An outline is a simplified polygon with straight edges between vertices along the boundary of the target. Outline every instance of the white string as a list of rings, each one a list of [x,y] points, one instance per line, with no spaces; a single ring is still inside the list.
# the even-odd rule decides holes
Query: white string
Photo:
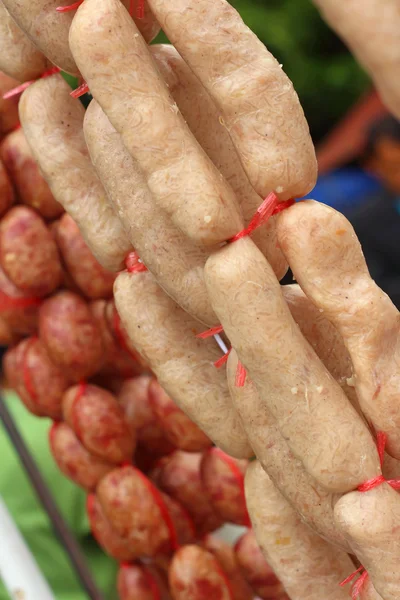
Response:
[[[214,338],[222,351],[223,351],[224,354],[228,353],[228,349],[224,342],[220,336],[219,334],[215,334],[214,337]]]

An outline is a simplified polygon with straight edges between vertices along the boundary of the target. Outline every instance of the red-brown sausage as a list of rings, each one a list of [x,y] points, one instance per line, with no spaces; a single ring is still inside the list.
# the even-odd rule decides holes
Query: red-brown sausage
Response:
[[[244,490],[244,476],[248,463],[247,459],[236,459],[228,455],[218,448],[214,447],[203,454],[200,470],[203,485],[211,501],[213,509],[218,516],[224,521],[246,526],[250,526],[250,521],[247,511]]]
[[[16,334],[27,335],[33,334],[37,330],[38,322],[39,308],[42,302],[42,299],[24,292],[17,288],[0,267],[0,314],[2,318],[7,324],[11,331]]]
[[[116,399],[110,392],[95,385],[79,384],[68,389],[63,398],[63,413],[65,421],[73,429],[76,436],[89,452],[111,463],[119,464],[125,461],[131,461],[135,446],[135,436],[124,417],[124,413]]]
[[[203,450],[211,445],[211,440],[200,429],[197,425],[193,423],[168,395],[156,380],[152,380],[149,387],[149,398],[153,411],[161,426],[168,440],[177,448],[190,452],[195,452]]]
[[[107,298],[112,296],[113,285],[115,278],[115,274],[101,266],[93,255],[85,241],[77,225],[70,215],[64,214],[58,224],[56,231],[56,240],[62,256],[65,266],[75,282],[84,295],[90,298]]]
[[[55,199],[34,158],[25,137],[23,130],[21,128],[7,135],[0,148],[0,155],[15,186],[19,198],[22,203],[36,210],[46,219],[54,219],[63,213],[63,207]]]
[[[219,563],[211,553],[197,546],[185,546],[175,554],[170,567],[169,576],[169,581],[172,595],[175,600],[233,600],[234,597],[229,580]]]
[[[105,515],[119,535],[130,540],[137,556],[145,556],[149,557],[170,552],[178,546],[178,538],[177,529],[164,497],[143,473],[133,467],[127,466],[114,470],[102,479],[97,489],[97,494]]]
[[[170,600],[171,597],[167,588],[167,583],[160,570],[151,565],[136,564],[122,564],[118,572],[117,587],[120,600]]]
[[[28,207],[17,206],[10,210],[0,223],[0,259],[1,265],[7,275],[17,287],[26,292],[36,296],[45,296],[51,293],[61,284],[62,272],[60,260],[56,244],[51,233],[39,215]]]
[[[77,295],[67,291],[62,291],[45,301],[41,307],[39,321],[39,334],[49,353],[51,359],[59,366],[64,368],[74,381],[78,381],[94,374],[100,368],[103,358],[103,346],[100,332],[86,302]]]
[[[214,511],[206,491],[203,486],[200,474],[200,466],[202,455],[199,453],[189,453],[178,450],[161,460],[152,473],[152,480],[155,481],[158,487],[171,496],[185,507],[193,519],[198,535],[201,536],[216,529],[221,526],[223,522]]]
[[[14,202],[14,190],[6,170],[4,164],[0,158],[0,216],[4,215]]]
[[[245,578],[256,594],[263,600],[283,600],[287,598],[285,590],[274,572],[265,559],[255,538],[254,532],[250,530],[239,539],[235,546],[236,559]]]
[[[33,409],[34,414],[39,414],[56,420],[60,420],[62,416],[62,401],[63,395],[69,384],[68,379],[60,368],[52,363],[44,345],[38,338],[33,337],[21,342],[16,349],[19,360],[19,382],[18,391],[23,401],[29,410]]]
[[[207,535],[203,541],[203,545],[209,552],[213,554],[223,569],[230,582],[233,595],[233,600],[253,600],[254,595],[250,586],[244,577],[241,571],[233,548],[225,542],[215,536]]]
[[[119,561],[129,561],[135,559],[136,556],[129,541],[125,538],[121,538],[113,529],[111,525],[105,516],[100,504],[95,494],[89,494],[87,498],[87,513],[92,533],[98,543],[107,554]]]
[[[50,429],[49,436],[50,449],[57,464],[62,473],[81,487],[89,491],[94,490],[98,484],[107,473],[112,470],[113,466],[98,458],[89,453],[79,441],[71,428],[66,423],[55,422]]]

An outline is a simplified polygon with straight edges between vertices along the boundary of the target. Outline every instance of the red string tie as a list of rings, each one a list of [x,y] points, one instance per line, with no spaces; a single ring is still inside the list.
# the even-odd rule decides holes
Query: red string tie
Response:
[[[86,82],[84,80],[78,87],[70,93],[70,96],[74,98],[75,99],[77,99],[84,95],[90,91],[88,86]]]
[[[231,349],[220,358],[216,361],[214,362],[214,366],[219,369],[220,368],[226,363],[231,352]]]
[[[386,483],[390,485],[393,489],[398,490],[400,489],[400,479],[393,479],[387,480],[383,475],[379,475],[375,477],[358,486],[357,489],[360,492],[366,492],[371,490],[386,482]],[[381,467],[383,467],[385,449],[387,441],[387,435],[383,432],[377,432],[377,448],[379,456]]]
[[[72,11],[78,9],[81,4],[82,4],[84,0],[78,0],[78,1],[66,6],[60,6],[56,7],[56,11],[60,13],[64,13]]]
[[[358,597],[365,583],[368,578],[368,571],[364,570],[364,566],[361,566],[344,580],[340,584],[342,587],[353,580],[356,576],[360,572],[364,571],[358,580],[354,584],[351,591],[351,596],[352,600],[357,600]]]
[[[251,220],[248,226],[231,238],[229,241],[231,243],[250,235],[257,229],[268,222],[269,218],[274,215],[279,213],[293,205],[296,202],[292,199],[284,202],[280,202],[278,196],[272,191],[264,200]]]
[[[136,252],[132,251],[127,256],[125,260],[125,264],[126,268],[129,273],[135,273],[144,272],[148,271],[147,267],[144,265],[139,256]]]
[[[206,339],[214,336],[223,332],[223,326],[219,325],[196,335],[196,338],[202,339]]]
[[[37,80],[30,80],[10,90],[3,95],[3,99],[5,100],[20,94]],[[60,68],[54,66],[43,73],[38,79],[46,78],[60,72]]]
[[[247,373],[245,368],[240,361],[238,361],[235,380],[235,386],[238,387],[243,387],[245,384]]]

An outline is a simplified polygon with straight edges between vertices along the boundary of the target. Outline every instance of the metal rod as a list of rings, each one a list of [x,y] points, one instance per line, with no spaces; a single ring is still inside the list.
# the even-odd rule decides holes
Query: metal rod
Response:
[[[66,523],[60,514],[52,496],[45,483],[36,464],[19,432],[11,415],[6,406],[2,396],[0,393],[0,418],[17,452],[31,483],[51,521],[54,531],[66,550],[71,563],[75,570],[83,586],[91,600],[104,600],[87,566],[86,561],[81,549]]]

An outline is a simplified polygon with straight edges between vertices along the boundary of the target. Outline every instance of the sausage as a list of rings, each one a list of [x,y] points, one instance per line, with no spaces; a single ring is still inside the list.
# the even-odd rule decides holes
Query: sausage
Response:
[[[172,600],[167,588],[167,585],[161,572],[153,566],[138,564],[122,564],[119,569],[117,581],[117,587],[120,600]]]
[[[7,381],[23,402],[27,409],[33,414],[40,417],[44,415],[35,402],[32,399],[30,395],[27,391],[24,384],[24,364],[26,345],[26,341],[25,344],[20,343],[16,346],[10,348],[6,353],[4,359],[4,370]]]
[[[247,460],[234,459],[218,448],[213,447],[203,454],[200,467],[200,472],[202,483],[210,499],[214,512],[224,521],[246,526],[250,525],[244,494],[244,475],[248,464]]]
[[[117,131],[121,134],[123,143],[144,173],[147,183],[156,203],[170,216],[173,223],[192,240],[200,245],[211,247],[230,238],[243,228],[243,222],[234,192],[198,144],[185,122],[167,88],[159,74],[147,47],[127,13],[117,0],[85,0],[72,24],[70,32],[70,46],[78,66],[87,81],[93,95]],[[101,57],[97,50],[101,46]],[[111,85],[113,93],[108,93]]]
[[[205,0],[194,5],[190,0],[177,0],[171,8],[169,0],[149,0],[150,6],[166,35],[215,101],[221,113],[221,126],[226,127],[235,145],[244,168],[256,192],[264,198],[274,189],[282,200],[306,195],[314,186],[317,174],[317,165],[313,145],[300,103],[291,83],[278,63],[252,31],[245,25],[236,10],[225,0]]]
[[[72,4],[69,0],[65,3],[58,0],[32,0],[34,1],[3,0],[5,5],[17,23],[25,32],[33,42],[50,60],[64,71],[73,75],[79,75],[77,67],[69,49],[68,36],[71,23],[75,15],[75,11],[57,12],[55,7]],[[138,24],[141,28],[142,34],[150,37],[149,41],[158,33],[159,29],[151,12],[146,8],[142,27],[142,19],[138,20]],[[123,0],[124,6],[129,6],[129,0]]]
[[[0,3],[0,70],[16,80],[17,80],[9,89],[16,87],[18,83],[37,78],[49,67],[49,63],[44,55],[36,48],[10,15],[2,1]]]
[[[73,429],[76,436],[89,452],[111,463],[119,464],[125,461],[131,461],[135,447],[135,438],[134,433],[129,427],[124,417],[124,413],[116,399],[110,392],[95,385],[81,384],[70,388],[65,392],[62,403],[64,420]]]
[[[253,530],[250,530],[241,536],[235,545],[234,549],[236,560],[246,581],[261,600],[287,600],[287,596],[283,586],[265,559],[256,540]]]
[[[105,300],[97,300],[90,303],[90,309],[92,314],[101,333],[104,351],[103,352],[103,362],[100,373],[108,382],[111,377],[119,377],[128,378],[139,374],[142,370],[136,358],[132,354],[127,352],[117,341],[114,331],[110,326],[108,316],[109,302]],[[113,302],[111,310],[115,310]]]
[[[52,363],[44,345],[38,338],[33,337],[22,341],[18,346],[16,350],[18,356],[20,356],[19,368],[20,368],[18,392],[21,398],[29,410],[33,407],[34,414],[39,414],[56,420],[60,420],[62,415],[62,401],[63,395],[69,384],[68,378],[64,374],[63,370]]]
[[[149,398],[149,387],[151,380],[150,376],[145,375],[125,380],[119,393],[118,400],[125,413],[125,418],[135,433],[137,440],[137,450],[135,456],[135,463],[145,470],[149,469],[159,458],[172,452],[174,447],[167,438],[162,422],[157,418],[152,409]]]
[[[261,407],[252,409],[253,437],[262,435],[263,408],[272,413],[281,432],[293,453],[300,459],[308,472],[330,492],[345,492],[380,473],[380,467],[377,452],[369,430],[349,402],[341,389],[298,330],[282,295],[278,281],[265,258],[250,239],[244,238],[224,247],[209,258],[205,268],[206,283],[214,309],[232,345],[256,387],[261,401]],[[356,462],[354,456],[364,457]]]
[[[120,218],[130,240],[148,269],[152,272],[162,288],[189,313],[208,325],[216,324],[216,317],[209,302],[204,284],[203,269],[208,253],[188,239],[172,222],[170,218],[155,202],[139,166],[130,155],[124,145],[121,137],[112,126],[98,104],[93,100],[87,110],[84,123],[85,136],[93,163],[113,205]]]
[[[111,300],[106,304],[105,315],[109,328],[120,349],[130,356],[131,360],[135,363],[135,374],[139,374],[145,371],[149,372],[149,368],[147,363],[132,343],[116,309],[115,302]]]
[[[342,388],[348,398],[359,413],[361,413],[353,381],[353,366],[350,356],[339,332],[326,317],[306,296],[299,285],[284,285],[281,289],[293,318],[298,325],[302,333],[327,369]]]
[[[322,537],[347,552],[352,551],[344,535],[338,529],[335,523],[333,511],[336,501],[340,498],[340,494],[333,494],[329,492],[314,479],[305,469],[301,462],[293,453],[278,427],[276,421],[268,410],[263,406],[254,384],[247,378],[243,387],[236,386],[235,382],[238,359],[234,350],[229,357],[227,368],[228,383],[230,388],[232,399],[248,431],[249,440],[260,463],[271,478],[277,488],[290,503],[306,523]],[[261,434],[257,434],[253,425],[254,414],[258,414],[257,421]]]
[[[123,268],[125,257],[131,249],[131,245],[118,218],[110,207],[105,197],[105,192],[93,168],[84,139],[83,130],[84,107],[70,96],[70,87],[59,74],[38,81],[27,89],[22,95],[19,106],[20,117],[26,138],[45,178],[54,196],[75,221],[94,256],[103,267],[112,271],[117,271]],[[46,135],[51,130],[51,136]]]
[[[164,432],[166,437],[174,447],[189,452],[198,452],[203,450],[211,445],[211,441],[185,414],[166,393],[157,381],[153,379],[150,383],[149,388],[149,401],[153,411]]]
[[[53,63],[68,73],[75,75],[79,74],[68,47],[68,33],[71,22],[74,15],[70,12],[59,14],[55,9],[59,4],[59,0],[53,0],[49,3],[44,0],[35,0],[28,2],[20,2],[16,0],[2,0],[6,8],[18,26],[41,52]],[[37,72],[36,77],[41,74]]]
[[[93,491],[99,483],[112,469],[112,465],[89,453],[79,441],[73,431],[67,424],[59,422],[54,422],[49,432],[49,441],[52,454],[61,472],[79,486],[89,491]]]
[[[251,456],[252,452],[231,401],[224,372],[215,368],[212,362],[220,358],[220,354],[214,340],[198,340],[194,336],[201,331],[201,325],[178,307],[159,287],[149,273],[143,272],[132,274],[122,273],[117,277],[114,287],[114,297],[118,311],[132,341],[154,372],[161,386],[187,415],[194,422],[219,446],[229,454],[240,458]],[[133,313],[131,306],[136,306]]]
[[[15,199],[14,196],[14,190],[3,163],[0,158],[0,217],[4,215],[12,205]]]
[[[119,536],[129,539],[137,556],[145,556],[150,557],[160,554],[168,553],[176,548],[178,544],[177,529],[165,500],[165,496],[159,492],[146,476],[134,467],[128,466],[116,469],[102,479],[97,488],[97,496],[106,517]]]
[[[203,540],[203,547],[211,553],[218,561],[229,580],[233,598],[233,600],[253,600],[253,595],[252,590],[242,574],[239,567],[233,548],[223,541],[215,536],[207,535]]]
[[[400,118],[399,102],[400,98],[400,89],[396,80],[396,75],[400,67],[400,10],[396,0],[385,1],[384,11],[379,0],[370,0],[363,2],[356,0],[342,0],[338,2],[331,0],[313,0],[327,22],[349,47],[356,58],[371,76],[384,102],[397,118]]]
[[[16,287],[0,267],[0,315],[14,334],[27,335],[35,333],[37,329],[39,308],[42,302],[41,298],[27,294]]]
[[[159,488],[181,504],[190,514],[194,522],[195,527],[199,537],[220,527],[223,523],[222,519],[218,517],[214,510],[201,479],[200,472],[200,466],[202,455],[199,453],[189,453],[177,450],[168,456],[160,460],[158,464],[150,476]]]
[[[169,581],[172,597],[176,600],[208,600],[212,598],[220,600],[233,600],[234,597],[231,588],[229,580],[218,562],[211,553],[197,546],[192,545],[181,548],[174,556],[169,571]]]
[[[247,469],[245,481],[246,499],[256,538],[266,559],[284,586],[291,600],[320,600],[322,595],[325,600],[348,600],[347,591],[338,585],[355,569],[349,556],[330,545],[307,527],[301,520],[298,514],[293,510],[273,484],[258,462],[254,461]]]
[[[68,291],[61,291],[45,301],[41,307],[39,318],[39,334],[53,362],[64,369],[74,382],[89,377],[97,372],[101,366],[103,358],[103,346],[100,332],[86,302],[76,294]]]
[[[209,94],[172,45],[156,45],[149,47],[159,70],[191,131],[214,164],[230,184],[237,197],[241,207],[246,226],[250,222],[261,203],[260,197],[251,185],[241,163],[228,131],[226,127],[221,126],[221,116],[220,111]],[[257,229],[251,236],[255,243],[266,256],[274,271],[280,280],[287,271],[287,264],[277,243],[275,219],[271,218],[264,227]]]
[[[112,528],[109,522],[106,518],[99,502],[95,494],[89,494],[87,498],[87,514],[92,534],[102,549],[111,557],[119,561],[129,561],[136,558],[135,552],[133,551],[129,540],[120,537]]]
[[[18,81],[8,76],[0,70],[0,139],[6,134],[18,126],[19,122],[18,107],[18,98],[12,97],[14,98],[4,99],[3,95],[18,85]],[[0,6],[0,16],[1,14],[1,4]],[[2,21],[0,28],[4,22]],[[3,58],[3,53],[0,58]],[[1,37],[1,30],[0,35]]]
[[[384,431],[388,436],[387,452],[395,458],[400,459],[400,412],[398,408],[398,398],[400,390],[400,379],[398,375],[398,366],[400,358],[400,339],[398,335],[399,312],[389,299],[370,277],[361,248],[351,225],[344,216],[332,209],[316,202],[308,201],[299,203],[288,210],[288,214],[281,215],[278,225],[279,238],[283,250],[289,260],[297,280],[308,297],[339,331],[349,352],[354,367],[354,383],[361,409],[377,431]],[[301,240],[297,236],[301,230]],[[359,450],[354,456],[360,455]]]
[[[353,550],[357,557],[368,572],[374,587],[384,600],[396,600],[399,594],[400,584],[400,577],[398,571],[398,565],[400,554],[397,532],[397,528],[400,516],[400,495],[385,483],[380,486],[365,492],[353,492],[341,498],[335,507],[335,519],[338,526],[345,534]]]
[[[40,171],[27,142],[26,138],[21,128],[7,135],[0,148],[0,155],[15,186],[20,201],[40,213],[43,218],[48,219],[53,219],[59,216],[63,211],[62,206],[56,201]]]
[[[17,206],[10,210],[0,223],[0,259],[1,265],[7,275],[16,286],[34,296],[44,296],[49,294],[61,284],[62,271],[58,251],[52,235],[41,218],[34,211],[27,207]]]
[[[64,214],[60,220],[57,227],[56,240],[61,253],[62,258],[67,269],[83,294],[89,298],[107,298],[112,296],[113,285],[115,278],[115,274],[102,267],[94,257],[82,236],[78,227],[72,218],[68,214]]]

